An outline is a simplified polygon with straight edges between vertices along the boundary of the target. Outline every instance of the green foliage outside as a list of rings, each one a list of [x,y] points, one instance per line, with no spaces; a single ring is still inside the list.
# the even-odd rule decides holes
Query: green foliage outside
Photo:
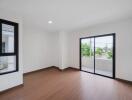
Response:
[[[112,55],[112,50],[111,50],[107,52],[107,57],[108,59],[112,59],[113,55],[112,57],[113,53]]]
[[[90,55],[93,56],[93,52],[91,52],[91,48],[90,44],[85,43],[81,45],[82,56],[86,56],[89,57]]]
[[[82,50],[81,55],[87,57],[94,56],[94,53],[90,45],[91,44],[83,43],[81,45],[81,52]],[[111,49],[105,50],[105,47],[104,49],[99,47],[97,47],[95,51],[96,54],[100,56],[104,56],[103,55],[107,57],[108,59],[112,59],[113,53],[112,55],[112,50]]]
[[[95,52],[96,54],[101,56],[103,53],[103,49],[98,47],[98,49],[97,47]]]

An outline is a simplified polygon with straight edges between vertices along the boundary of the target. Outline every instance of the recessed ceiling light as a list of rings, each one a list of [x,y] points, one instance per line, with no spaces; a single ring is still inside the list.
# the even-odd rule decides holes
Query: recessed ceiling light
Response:
[[[52,21],[48,21],[49,25],[50,24],[54,23]]]

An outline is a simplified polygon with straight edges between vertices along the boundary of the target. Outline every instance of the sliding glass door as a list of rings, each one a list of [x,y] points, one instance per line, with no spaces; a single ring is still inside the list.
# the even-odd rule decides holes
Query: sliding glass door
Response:
[[[81,52],[82,66],[82,70],[92,72],[94,72],[94,38],[85,38],[87,39],[83,39],[81,42]]]
[[[113,69],[113,63],[112,59],[113,55],[113,36],[105,36],[103,37],[99,37],[95,38],[95,73],[108,76],[112,77]]]
[[[83,72],[84,71],[100,75],[114,78],[115,76],[115,34],[109,34],[105,35],[102,35],[89,37],[83,38],[80,39],[80,68]]]

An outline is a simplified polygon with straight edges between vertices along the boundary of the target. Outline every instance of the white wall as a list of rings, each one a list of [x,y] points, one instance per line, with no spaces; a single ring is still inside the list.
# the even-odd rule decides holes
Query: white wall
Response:
[[[0,10],[0,18],[12,21],[19,23],[19,71],[17,72],[12,73],[3,75],[0,75],[0,91],[2,91],[13,87],[18,85],[23,84],[23,74],[22,76],[23,71],[22,58],[22,21],[20,17],[16,16],[17,15],[10,12],[7,12],[3,10]]]
[[[47,33],[40,30],[36,28],[36,29],[24,27],[23,44],[23,55],[24,69],[24,73],[25,73],[36,70],[52,66],[59,66],[59,34],[57,33]]]
[[[84,30],[73,32],[70,34],[69,34],[71,38],[70,37],[70,41],[69,48],[71,48],[71,51],[69,55],[69,59],[70,57],[71,59],[70,65],[74,67],[79,68],[79,38],[82,37],[97,35],[102,34],[116,33],[116,77],[119,78],[127,80],[132,81],[132,54],[131,56],[132,48],[132,19],[128,19],[124,20],[115,22],[101,24],[84,29]]]
[[[59,67],[60,69],[64,69],[68,67],[70,67],[69,62],[69,58],[68,53],[69,55],[70,48],[68,48],[69,46],[69,36],[67,32],[60,32],[59,35],[59,46],[60,46],[59,50],[60,48],[59,52],[60,50],[59,55],[60,56],[59,63]]]

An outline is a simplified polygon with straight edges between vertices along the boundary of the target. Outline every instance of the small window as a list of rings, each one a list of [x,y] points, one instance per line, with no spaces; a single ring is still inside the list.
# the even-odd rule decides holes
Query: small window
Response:
[[[9,73],[18,71],[18,23],[8,21],[1,19],[0,20],[0,75]]]

